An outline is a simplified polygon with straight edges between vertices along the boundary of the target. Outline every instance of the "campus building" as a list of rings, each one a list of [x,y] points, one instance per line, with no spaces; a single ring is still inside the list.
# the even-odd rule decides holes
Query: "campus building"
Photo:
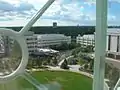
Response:
[[[35,52],[37,49],[37,35],[33,34],[35,33],[30,31],[26,33],[25,36],[26,42],[28,47],[28,51],[30,54]]]
[[[82,35],[84,36],[78,35],[76,38],[76,42],[79,43],[84,46],[90,45],[95,46],[95,35],[93,34],[90,34],[86,35]]]
[[[114,29],[109,29],[107,33],[107,41],[105,42],[107,42],[106,46],[107,56],[111,58],[118,59],[120,59],[120,29],[116,29],[112,28]]]
[[[108,28],[106,38],[106,56],[112,58],[116,59],[120,59],[120,29],[112,28]],[[82,45],[86,46],[87,45],[93,45],[94,47],[95,43],[95,34],[90,34],[92,35],[84,35],[82,36],[78,35],[76,39],[76,42],[81,44]]]
[[[42,34],[37,36],[38,42],[38,48],[42,48],[46,47],[59,45],[63,43],[65,43],[70,44],[71,42],[71,37],[70,36],[66,36],[62,34]]]
[[[28,48],[29,53],[37,52],[36,51],[37,49],[42,48],[50,48],[48,47],[53,46],[62,45],[60,44],[65,43],[70,44],[71,42],[71,36],[66,36],[62,34],[34,34],[34,33],[30,31],[31,32],[26,33],[25,35],[26,41]]]

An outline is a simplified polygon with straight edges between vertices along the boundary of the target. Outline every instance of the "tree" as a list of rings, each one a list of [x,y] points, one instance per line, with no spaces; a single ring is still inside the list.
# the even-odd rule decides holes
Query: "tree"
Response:
[[[90,69],[93,69],[94,65],[94,60],[91,60],[90,63]]]
[[[87,45],[86,47],[88,51],[89,52],[93,52],[94,50],[94,46],[92,45]]]
[[[85,64],[84,67],[85,70],[89,69],[88,68],[88,64]]]
[[[69,49],[73,49],[76,48],[76,43],[72,42],[69,44]]]
[[[59,45],[55,46],[50,46],[50,48],[57,50],[68,50],[69,49],[69,45],[65,42],[63,42]]]
[[[76,55],[81,51],[81,47],[79,47],[77,48],[72,51],[72,55]]]
[[[113,89],[117,82],[119,78],[119,69],[116,68],[112,65],[110,65],[106,64],[105,73],[105,77],[109,79],[109,83],[108,83],[111,88],[112,89]]]
[[[66,59],[65,58],[64,62],[67,66],[68,64],[68,63]]]
[[[62,63],[60,67],[63,69],[69,69],[67,60],[65,59],[63,63]]]
[[[87,63],[86,60],[81,59],[83,58],[79,58],[79,64],[82,65],[86,63]]]
[[[32,64],[32,59],[30,59],[28,60],[27,69],[31,69],[33,67]]]
[[[81,51],[87,53],[93,52],[94,50],[93,51],[94,47],[95,46],[89,45],[82,47]]]
[[[37,67],[41,67],[42,63],[42,59],[41,61],[40,58],[36,58],[35,62],[36,60],[36,65]]]
[[[69,59],[68,61],[69,65],[76,65],[78,61],[77,60],[73,58],[74,59]]]
[[[55,56],[52,62],[55,66],[58,64],[57,58]]]
[[[90,61],[90,69],[93,73],[94,70],[94,59]]]
[[[43,61],[42,64],[43,65],[48,65],[47,61]]]

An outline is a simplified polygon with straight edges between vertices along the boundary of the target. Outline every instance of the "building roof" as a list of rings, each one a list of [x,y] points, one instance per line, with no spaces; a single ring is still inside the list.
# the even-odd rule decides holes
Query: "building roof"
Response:
[[[39,50],[31,54],[33,56],[44,56],[42,57],[47,56],[52,56],[57,53],[60,52],[52,49],[46,49],[40,48],[42,49],[37,49]]]
[[[107,33],[107,35],[120,35],[120,29],[116,28],[108,28]]]
[[[37,50],[40,52],[49,53],[58,53],[59,51],[51,49],[45,49],[41,48]]]

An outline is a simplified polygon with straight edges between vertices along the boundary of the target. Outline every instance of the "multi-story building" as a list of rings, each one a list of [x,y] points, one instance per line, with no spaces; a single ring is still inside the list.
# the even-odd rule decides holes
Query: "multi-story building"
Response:
[[[107,56],[111,58],[118,59],[120,59],[120,29],[116,29],[112,28],[114,29],[109,29],[107,33],[107,42],[106,46]]]
[[[28,32],[26,32],[25,35],[26,42],[28,47],[28,51],[30,54],[36,51],[37,49],[37,35],[33,34],[35,33],[30,31]]]
[[[34,33],[30,31],[31,32],[27,32],[25,35],[26,40],[28,47],[29,53],[35,52],[37,49],[42,48],[46,48],[50,46],[59,45],[63,43],[67,43],[70,44],[71,42],[71,37],[70,36],[66,36],[62,34],[34,34]]]
[[[66,36],[62,34],[40,34],[42,35],[38,35],[38,48],[42,48],[56,45],[61,45],[59,44],[65,43],[70,44],[71,42],[71,37],[70,36]]]
[[[120,59],[120,29],[113,28],[109,29],[111,28],[108,28],[106,38],[106,56],[112,58],[116,59]],[[78,44],[79,43],[82,45],[93,45],[94,47],[95,43],[95,34],[91,35],[87,35],[81,36],[79,34],[76,40]]]
[[[79,43],[84,46],[90,45],[94,46],[95,44],[95,35],[93,34],[88,34],[90,35],[86,35],[80,36],[79,34],[76,38],[76,42]]]

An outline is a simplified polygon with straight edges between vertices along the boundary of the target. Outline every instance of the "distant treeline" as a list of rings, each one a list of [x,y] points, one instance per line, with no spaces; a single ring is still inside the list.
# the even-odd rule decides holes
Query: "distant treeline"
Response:
[[[55,27],[49,26],[43,26],[39,27],[33,27],[29,30],[32,31],[33,31],[37,34],[49,34],[53,33],[62,34],[66,34],[64,35],[75,37],[79,34],[83,35],[86,34],[93,34],[95,30],[95,27],[93,26],[59,26]],[[23,27],[6,27],[12,29],[16,31],[22,30],[20,29]]]
[[[78,34],[82,35],[87,34],[93,34],[95,31],[95,26],[59,26],[55,27],[51,26],[41,26],[37,27],[33,27],[29,30],[32,31],[33,31],[37,34],[49,34],[54,33],[61,34],[65,34],[65,35],[74,37],[78,36]],[[16,31],[22,30],[20,29],[23,27],[6,27],[12,29]],[[109,28],[120,28],[120,26],[109,26]]]

